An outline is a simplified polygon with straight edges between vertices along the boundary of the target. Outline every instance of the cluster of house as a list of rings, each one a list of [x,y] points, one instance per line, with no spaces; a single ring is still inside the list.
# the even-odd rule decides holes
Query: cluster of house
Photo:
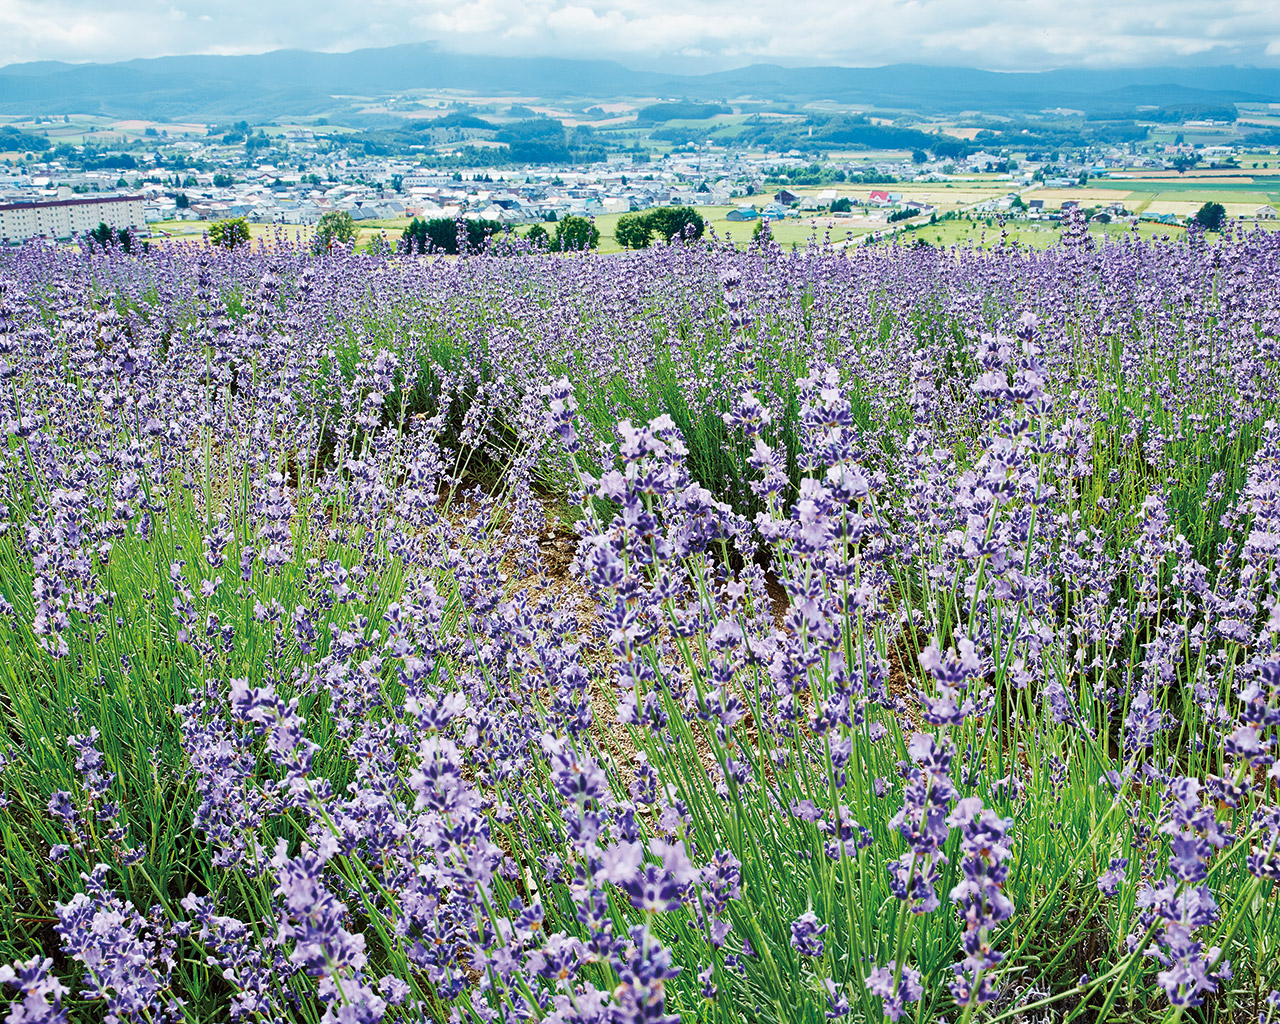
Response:
[[[996,214],[1016,219],[1057,221],[1081,205],[1077,200],[1063,200],[1059,207],[1049,207],[1043,198],[1027,198],[1019,191],[1012,191],[1000,196],[994,196],[972,206],[972,212],[983,215]],[[1120,205],[1112,203],[1106,206],[1105,211],[1110,215],[1120,216],[1126,213]]]
[[[588,216],[644,210],[656,206],[687,205],[731,206],[758,192],[769,169],[801,162],[785,155],[764,157],[705,152],[673,155],[651,163],[623,155],[586,168],[525,168],[467,172],[427,169],[414,162],[394,159],[336,160],[310,174],[265,163],[232,171],[190,173],[179,186],[172,180],[139,180],[127,191],[141,201],[143,223],[183,220],[209,221],[240,216],[254,223],[312,225],[329,211],[345,211],[358,221],[377,221],[416,217],[481,218],[515,226],[573,215]],[[118,195],[113,172],[81,172],[46,164],[35,174],[0,175],[0,204],[20,205],[29,211],[39,205]],[[762,210],[746,204],[729,214],[730,221],[828,211],[839,194],[831,188],[814,196],[783,191]],[[11,244],[29,237],[66,238],[66,224],[28,218],[6,240]],[[903,200],[900,194],[876,190],[857,204],[875,208],[898,208]],[[880,170],[907,173],[911,165],[895,161]]]
[[[885,217],[889,212],[906,211],[912,216],[921,215],[927,216],[936,212],[936,207],[925,201],[904,198],[903,193],[872,189],[865,197],[852,195],[833,188],[803,194],[784,189],[775,193],[773,201],[760,208],[753,205],[740,205],[726,215],[726,220],[738,222],[764,219],[773,220],[781,218],[826,213],[838,218],[854,217],[853,206],[862,208],[859,212],[865,217]],[[833,211],[833,207],[840,199],[848,199],[850,210]]]
[[[243,217],[255,223],[312,225],[329,211],[345,211],[358,221],[378,221],[414,217],[482,218],[512,225],[559,219],[572,214],[588,216],[674,205],[731,206],[758,192],[773,169],[805,165],[809,158],[799,153],[749,154],[721,149],[671,153],[660,158],[618,153],[591,167],[537,167],[464,172],[426,169],[414,158],[351,157],[343,151],[319,156],[310,132],[294,129],[282,137],[299,156],[314,160],[310,174],[283,164],[235,162],[236,149],[209,139],[165,139],[164,150],[216,162],[220,171],[126,172],[133,181],[126,184],[115,170],[83,171],[52,161],[7,173],[0,168],[0,204],[27,205],[126,193],[142,198],[144,223]],[[827,211],[837,195],[833,188],[825,193],[780,199],[760,210],[747,206],[730,214],[730,219],[751,219]],[[849,162],[844,168],[851,173],[871,169],[900,180],[930,181],[944,178],[934,167],[921,167],[903,159],[875,163]],[[895,209],[903,200],[899,194],[874,192],[863,206]],[[57,238],[43,222],[37,222],[37,237]]]
[[[379,183],[337,183],[322,187],[282,189],[273,184],[248,182],[189,198],[185,212],[177,209],[174,199],[158,194],[147,212],[150,220],[189,219],[211,220],[240,216],[262,223],[313,224],[328,211],[346,211],[356,220],[388,220],[407,217],[438,218],[481,218],[515,226],[573,215],[588,216],[645,209],[653,205],[727,204],[750,187],[738,181],[716,180],[696,185],[656,176],[651,179],[631,179],[622,172],[561,170],[555,173],[485,174],[485,180],[456,180],[454,173],[417,171],[394,175]]]
[[[1137,219],[1146,222],[1174,225],[1184,225],[1188,218],[1184,215],[1180,215],[1167,212],[1157,212],[1148,210],[1140,213]],[[1277,212],[1275,208],[1269,205],[1261,205],[1250,211],[1241,212],[1238,217],[1242,220],[1272,220],[1277,219]]]
[[[586,216],[625,212],[667,205],[728,205],[761,187],[763,168],[702,155],[695,159],[670,159],[654,165],[615,161],[584,168],[536,168],[474,172],[432,171],[405,160],[343,161],[309,174],[265,164],[235,172],[232,184],[209,172],[190,175],[180,187],[170,180],[139,181],[127,191],[141,200],[142,221],[207,220],[242,217],[256,223],[313,224],[329,211],[347,211],[356,221],[446,217],[480,218],[513,225],[558,219],[574,214]],[[52,203],[94,201],[117,195],[115,180],[48,166],[40,175],[0,174],[0,205],[22,206],[28,211]],[[22,232],[7,237],[10,243],[30,237],[63,238],[66,225],[46,219],[22,223]]]
[[[932,214],[935,207],[890,188],[872,188],[862,195],[850,194],[849,186],[802,193],[783,188],[762,208],[748,202],[775,169],[806,165],[807,156],[796,152],[763,155],[711,148],[650,159],[647,155],[617,154],[589,168],[537,167],[464,172],[425,168],[413,158],[352,158],[343,151],[322,156],[310,174],[285,165],[225,163],[220,172],[151,173],[126,184],[114,170],[81,171],[53,162],[15,170],[0,169],[0,238],[9,245],[34,237],[62,239],[104,223],[140,231],[153,222],[244,217],[252,222],[309,225],[331,211],[346,211],[359,222],[418,217],[481,218],[515,226],[573,215],[600,215],[673,205],[735,206],[726,219],[742,221],[813,215],[880,217]],[[1036,164],[1026,164],[1007,175],[1010,191],[973,206],[975,212],[1048,220],[1059,219],[1071,203],[1054,210],[1030,194],[1039,188],[1072,187],[1077,177],[1044,178]],[[948,172],[981,171],[1000,161],[999,155],[979,151],[948,165],[935,160],[919,166],[906,159],[844,164],[846,172],[876,171],[903,184],[950,180]],[[1063,167],[1064,174],[1163,165],[1158,158],[1138,156],[1119,147]],[[202,139],[165,141],[164,145],[197,156],[233,155],[237,150]],[[310,158],[319,157],[311,132],[298,128],[284,134],[284,141]],[[1134,216],[1118,206],[1100,211],[1111,219]],[[1256,219],[1272,219],[1276,211],[1267,205],[1256,210]],[[1144,218],[1178,222],[1178,217],[1143,213]],[[850,199],[851,210],[831,209],[842,197]]]

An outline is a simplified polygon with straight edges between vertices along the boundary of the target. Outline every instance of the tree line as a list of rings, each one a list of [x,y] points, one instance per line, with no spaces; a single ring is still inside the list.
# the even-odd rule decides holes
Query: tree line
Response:
[[[677,236],[686,240],[701,238],[705,227],[704,218],[692,207],[658,207],[643,212],[623,214],[618,220],[614,234],[619,244],[628,249],[642,249],[647,247],[657,238],[667,243]]]

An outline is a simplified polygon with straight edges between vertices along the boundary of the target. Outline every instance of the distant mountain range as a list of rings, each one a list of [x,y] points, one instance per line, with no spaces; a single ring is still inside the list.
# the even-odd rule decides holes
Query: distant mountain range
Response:
[[[1135,106],[1280,101],[1280,69],[1233,67],[1090,70],[1008,73],[965,68],[894,65],[873,68],[752,66],[700,75],[680,75],[631,70],[613,61],[542,58],[497,58],[447,53],[430,44],[410,44],[336,54],[286,50],[251,56],[176,56],[106,64],[28,63],[0,67],[0,114],[86,113],[157,119],[303,116],[348,111],[361,101],[416,89],[454,89],[463,93],[592,100],[633,97],[723,101],[749,97],[767,101],[804,103],[819,100],[927,113],[966,110],[1022,112],[1061,107],[1096,112],[1132,110]]]

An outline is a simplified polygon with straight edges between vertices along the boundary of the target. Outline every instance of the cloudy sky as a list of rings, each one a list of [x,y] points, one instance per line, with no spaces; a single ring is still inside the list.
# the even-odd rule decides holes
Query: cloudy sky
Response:
[[[0,0],[0,64],[47,59],[102,62],[181,53],[256,53],[284,47],[334,51],[415,41],[435,41],[447,49],[476,54],[608,56],[634,67],[710,70],[762,60],[866,66],[904,61],[1015,70],[1073,66],[1108,67],[1159,64],[1247,64],[1280,66],[1280,2],[1274,0],[924,0],[596,0],[255,0]]]

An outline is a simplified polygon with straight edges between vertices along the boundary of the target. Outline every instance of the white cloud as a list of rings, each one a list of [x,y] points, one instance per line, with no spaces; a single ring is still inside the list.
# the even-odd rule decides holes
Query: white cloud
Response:
[[[107,61],[175,53],[249,53],[284,47],[335,50],[431,39],[448,49],[504,55],[602,56],[647,63],[680,55],[703,55],[715,62],[775,59],[857,65],[920,61],[1012,69],[1060,66],[1124,66],[1167,63],[1275,62],[1280,53],[1280,5],[1271,0],[1085,0],[1065,5],[1056,0],[791,0],[784,4],[759,0],[373,0],[357,3],[320,0],[181,0],[180,8],[170,0],[0,0],[0,63],[47,59]]]

